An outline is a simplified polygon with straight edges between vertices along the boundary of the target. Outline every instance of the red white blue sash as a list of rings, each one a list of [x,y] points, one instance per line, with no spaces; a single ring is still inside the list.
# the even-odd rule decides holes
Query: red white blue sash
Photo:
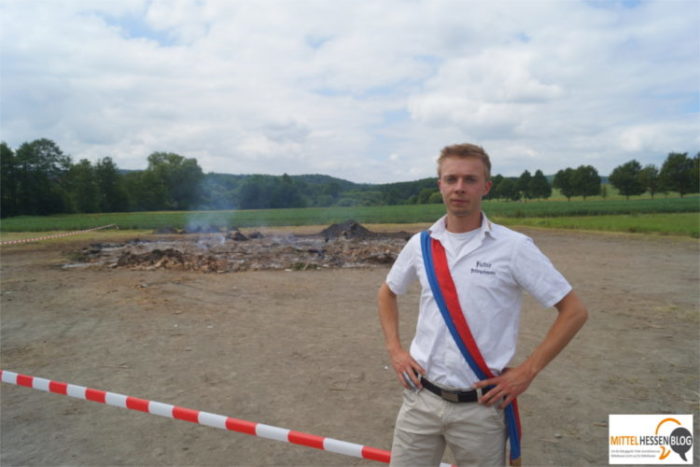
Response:
[[[449,269],[446,254],[443,246],[438,240],[431,238],[429,231],[422,231],[421,236],[421,245],[423,258],[427,276],[434,298],[449,330],[457,345],[468,364],[481,381],[495,376],[486,363],[473,337],[460,304],[456,288]],[[517,401],[513,400],[504,410],[506,426],[510,444],[510,465],[520,465],[521,456],[520,449],[521,429],[518,410]]]

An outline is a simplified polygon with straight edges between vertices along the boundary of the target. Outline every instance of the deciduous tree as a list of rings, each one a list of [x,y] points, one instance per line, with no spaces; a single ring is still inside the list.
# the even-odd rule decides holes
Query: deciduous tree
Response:
[[[533,197],[530,191],[530,183],[532,179],[531,173],[526,169],[520,176],[517,181],[516,187],[519,192],[521,197],[526,199],[530,199]]]
[[[601,188],[601,179],[597,171],[593,166],[587,165],[582,165],[575,170],[572,177],[572,182],[575,195],[581,196],[585,199],[589,196],[599,195]]]
[[[520,199],[521,195],[518,189],[517,184],[517,178],[506,177],[502,179],[497,188],[497,191],[500,198],[508,200],[516,201]]]
[[[619,193],[624,195],[628,200],[630,196],[639,195],[646,191],[641,178],[641,166],[639,162],[634,159],[615,168],[609,176],[609,181],[614,187],[618,189]]]
[[[86,159],[82,159],[76,164],[72,165],[68,172],[66,183],[72,210],[81,213],[93,213],[99,211],[99,189],[96,180],[94,169],[90,161]]]
[[[501,197],[498,191],[498,187],[504,177],[499,174],[491,177],[492,186],[489,192],[484,199],[500,199]]]
[[[67,212],[66,194],[63,185],[65,181],[65,177],[71,165],[71,159],[63,153],[56,143],[48,139],[43,138],[27,143],[23,143],[15,153],[17,168],[17,189],[18,211],[23,214],[32,214],[37,215]]]
[[[163,209],[185,210],[191,208],[196,208],[200,198],[200,183],[203,177],[203,173],[195,158],[187,158],[174,153],[154,152],[148,157],[147,182],[154,184],[154,189],[164,193]]]
[[[688,157],[688,153],[670,153],[662,166],[659,176],[663,189],[670,191],[677,191],[682,198],[685,194],[698,192],[700,183],[697,176],[695,176],[698,156],[694,160]]]
[[[567,168],[558,171],[555,175],[553,182],[553,187],[559,189],[561,193],[570,201],[571,197],[575,195],[576,191],[574,187],[573,177],[575,172],[573,168]]]
[[[17,162],[14,152],[4,141],[0,145],[0,217],[9,217],[19,214],[18,210],[17,191]]]
[[[550,197],[552,192],[552,188],[547,179],[541,170],[537,170],[531,180],[529,184],[529,191],[532,197],[533,198],[542,199],[546,199]]]
[[[99,210],[102,212],[123,212],[128,210],[128,199],[122,178],[116,165],[110,157],[106,157],[96,162],[94,169],[95,176],[99,191]]]
[[[660,187],[659,172],[657,167],[653,164],[649,164],[642,168],[639,174],[639,178],[640,182],[645,189],[645,191],[649,192],[652,198],[654,198],[654,195],[659,191]]]
[[[438,190],[434,188],[422,188],[418,194],[417,199],[417,204],[426,204],[430,203],[430,199],[433,194]]]

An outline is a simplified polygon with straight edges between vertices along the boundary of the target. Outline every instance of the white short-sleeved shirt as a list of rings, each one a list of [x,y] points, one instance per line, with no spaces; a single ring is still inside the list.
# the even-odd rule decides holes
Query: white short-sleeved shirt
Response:
[[[431,237],[441,241],[446,251],[449,266],[457,291],[462,309],[475,340],[487,364],[497,376],[515,355],[521,308],[522,290],[526,290],[545,307],[552,307],[573,289],[529,237],[490,222],[483,213],[481,228],[466,234],[452,234],[445,229],[445,216],[430,227]],[[386,283],[395,294],[404,294],[414,280],[419,279],[421,286],[420,308],[415,336],[410,347],[411,356],[427,371],[427,378],[437,384],[454,388],[471,388],[478,379],[458,349],[447,327],[436,303],[426,276],[421,250],[420,233],[410,239],[397,258],[386,279]]]

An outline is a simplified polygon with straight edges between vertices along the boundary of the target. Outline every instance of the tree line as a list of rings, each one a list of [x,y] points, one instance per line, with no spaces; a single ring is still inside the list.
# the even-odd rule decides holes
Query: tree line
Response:
[[[171,153],[155,152],[148,157],[148,166],[146,170],[129,172],[120,171],[112,159],[106,156],[93,164],[85,158],[74,164],[69,156],[64,154],[58,145],[49,139],[39,139],[21,145],[15,152],[4,142],[0,143],[0,216],[5,217],[20,215],[44,215],[62,213],[81,213],[168,210],[185,210],[193,206],[201,195],[200,189],[203,173],[196,160]]]
[[[53,141],[44,138],[24,143],[14,150],[5,143],[0,143],[0,217],[47,214],[171,210],[264,209],[274,208],[441,203],[435,177],[406,182],[382,184],[360,184],[324,175],[237,175],[212,173],[204,174],[196,159],[169,152],[155,152],[148,156],[146,170],[131,171],[119,169],[109,156],[93,162],[83,158],[76,163]],[[601,178],[593,166],[581,166],[576,169],[568,168],[557,172],[552,181],[539,170],[532,174],[526,170],[518,177],[494,176],[488,199],[521,200],[550,198],[553,188],[558,188],[565,197],[604,195],[605,185],[601,189]],[[649,191],[652,195],[666,191],[675,191],[682,194],[698,192],[698,156],[689,159],[687,154],[671,153],[660,170],[631,161],[615,169],[609,180],[623,195],[629,196]]]
[[[653,198],[656,193],[678,192],[682,198],[686,194],[700,192],[700,152],[691,158],[687,153],[679,153],[671,152],[659,170],[653,163],[642,167],[640,163],[634,159],[615,168],[608,178],[610,182],[616,189],[629,200],[629,196],[639,195],[648,192]]]

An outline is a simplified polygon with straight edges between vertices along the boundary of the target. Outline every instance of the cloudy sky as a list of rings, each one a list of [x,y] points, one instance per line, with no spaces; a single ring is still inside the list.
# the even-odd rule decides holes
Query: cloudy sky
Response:
[[[549,175],[564,167],[592,164],[604,175],[631,158],[659,165],[670,151],[697,153],[700,147],[700,4],[697,0],[514,0],[507,1],[371,0],[239,0],[0,0],[0,137],[13,148],[38,138],[51,138],[76,161],[111,156],[121,169],[143,169],[150,152],[166,151],[196,158],[205,172],[288,174],[322,173],[360,182],[384,183],[434,176],[434,159],[444,145],[471,141],[484,146],[492,156],[495,174],[514,175],[540,169]]]

